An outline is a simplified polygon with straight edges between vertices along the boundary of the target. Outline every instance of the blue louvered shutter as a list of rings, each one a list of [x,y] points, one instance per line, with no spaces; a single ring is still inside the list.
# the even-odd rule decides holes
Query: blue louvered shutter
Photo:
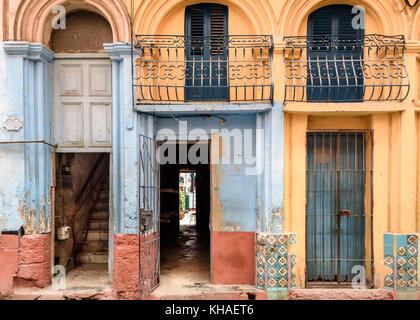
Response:
[[[322,8],[310,15],[308,23],[308,61],[307,100],[317,102],[317,101],[338,102],[355,102],[362,101],[363,91],[363,77],[362,66],[363,52],[362,48],[363,40],[363,29],[353,29],[352,22],[354,17],[351,6],[341,5],[335,5]]]
[[[228,78],[227,49],[228,45],[227,40],[227,7],[215,4],[201,4],[197,5],[186,7],[186,22],[185,26],[186,44],[186,55],[187,61],[186,65],[185,96],[187,101],[202,101],[206,100],[217,101],[221,101],[228,100]]]

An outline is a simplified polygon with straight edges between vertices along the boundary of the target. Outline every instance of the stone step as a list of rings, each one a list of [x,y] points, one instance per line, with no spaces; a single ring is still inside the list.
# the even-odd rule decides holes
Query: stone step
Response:
[[[100,230],[89,230],[86,239],[88,241],[93,241],[104,240],[108,240],[109,236],[109,233],[107,229],[106,231]]]
[[[98,240],[94,241],[86,241],[84,246],[82,250],[82,252],[93,252],[104,251],[108,251],[108,241],[106,240]]]
[[[89,230],[109,230],[109,220],[107,219],[91,219],[93,220],[89,220]]]
[[[98,210],[108,210],[109,208],[109,200],[107,199],[105,200],[96,200],[95,203],[95,209]]]
[[[102,190],[100,191],[99,191],[98,195],[98,199],[101,200],[107,200],[108,202],[109,198],[109,190]]]
[[[89,252],[85,252],[81,251],[77,256],[77,262],[81,264],[97,264],[108,263],[108,251]]]
[[[109,211],[105,210],[96,210],[92,212],[91,212],[89,216],[89,220],[108,220],[109,218]]]

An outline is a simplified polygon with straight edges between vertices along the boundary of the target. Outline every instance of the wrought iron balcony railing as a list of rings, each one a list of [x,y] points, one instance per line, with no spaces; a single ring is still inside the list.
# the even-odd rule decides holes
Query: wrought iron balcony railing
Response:
[[[302,36],[290,36],[284,38],[285,46],[283,50],[285,69],[285,101],[328,102],[394,101],[402,101],[407,97],[410,88],[409,79],[404,61],[405,41],[404,36],[388,36],[374,34],[361,36],[314,36],[310,37]]]
[[[136,35],[135,46],[140,56],[136,60],[136,71],[135,84],[138,104],[157,104],[180,103],[192,101],[226,101],[239,103],[256,102],[272,102],[273,93],[272,66],[273,38],[269,35],[243,35],[220,37],[188,37],[177,35]]]

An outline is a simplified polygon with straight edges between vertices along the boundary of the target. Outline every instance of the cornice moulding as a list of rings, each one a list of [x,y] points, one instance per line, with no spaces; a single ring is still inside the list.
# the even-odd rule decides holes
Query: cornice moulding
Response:
[[[33,43],[21,41],[6,41],[3,45],[5,52],[9,55],[14,56],[12,55],[22,56],[30,60],[38,61],[43,60],[47,62],[51,62],[54,59],[55,55],[51,50],[44,45],[40,43]]]

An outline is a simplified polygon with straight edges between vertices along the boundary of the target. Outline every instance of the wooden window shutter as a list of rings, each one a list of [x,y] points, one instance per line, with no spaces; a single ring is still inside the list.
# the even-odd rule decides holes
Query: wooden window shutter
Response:
[[[332,33],[332,18],[330,13],[326,12],[322,12],[315,14],[312,18],[312,22],[311,35],[316,36],[320,36],[331,35]]]
[[[189,15],[190,25],[189,32],[188,36],[190,37],[191,45],[191,55],[202,55],[204,50],[203,46],[204,26],[204,9],[200,7],[190,7],[188,17]]]
[[[188,7],[186,8],[187,22],[187,26],[186,35],[190,38],[191,44],[191,55],[203,55],[203,50],[210,49],[210,55],[224,55],[224,48],[227,44],[227,7],[225,6],[214,4],[201,4]]]
[[[224,51],[225,46],[227,46],[227,38],[226,21],[225,21],[227,13],[226,11],[226,7],[217,5],[212,5],[210,8],[210,26],[211,48],[211,55],[222,55]]]
[[[352,7],[345,5],[333,5],[320,9],[313,13],[310,17],[310,23],[308,26],[310,27],[309,34],[316,36],[329,36],[356,35],[360,33],[358,29],[353,29],[352,22],[354,15],[351,11]]]

